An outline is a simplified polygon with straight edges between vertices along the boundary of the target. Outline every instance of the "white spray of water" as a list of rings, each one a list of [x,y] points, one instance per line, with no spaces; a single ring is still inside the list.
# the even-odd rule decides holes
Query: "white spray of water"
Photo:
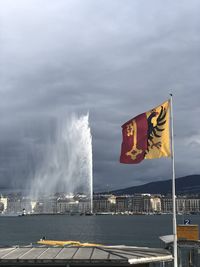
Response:
[[[78,117],[74,115],[66,121],[59,124],[54,142],[50,142],[47,146],[47,150],[45,159],[41,166],[37,171],[31,187],[31,195],[36,199],[42,196],[52,194],[58,192],[72,193],[73,194],[78,193],[83,193],[90,197],[92,203],[93,189],[92,154],[92,139],[89,124],[89,116],[88,114],[84,116]],[[92,205],[91,203],[91,212],[92,210]]]

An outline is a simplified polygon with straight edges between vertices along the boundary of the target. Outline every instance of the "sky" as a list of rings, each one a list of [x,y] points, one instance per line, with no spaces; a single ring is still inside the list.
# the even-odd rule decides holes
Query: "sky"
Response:
[[[136,165],[125,165],[119,163],[121,143],[121,125],[133,117],[163,103],[173,92],[175,148],[175,163],[176,177],[200,173],[200,65],[199,61],[200,53],[200,2],[196,0],[168,0],[164,1],[154,0],[148,1],[138,0],[57,0],[0,0],[0,189],[23,189],[33,177],[39,162],[44,161],[47,140],[55,130],[57,120],[64,118],[68,119],[73,113],[79,116],[89,113],[89,120],[92,136],[94,187],[95,191],[109,190],[144,184],[148,182],[170,179],[172,174],[171,159],[165,158],[145,161]]]

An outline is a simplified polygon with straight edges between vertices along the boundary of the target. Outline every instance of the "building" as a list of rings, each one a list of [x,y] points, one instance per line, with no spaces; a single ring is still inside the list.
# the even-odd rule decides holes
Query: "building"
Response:
[[[7,213],[10,214],[21,214],[23,209],[22,210],[21,201],[21,196],[17,195],[12,195],[8,197],[7,206]]]
[[[113,195],[107,194],[109,195],[95,195],[93,199],[93,208],[94,212],[115,212],[116,210],[116,197]]]
[[[6,213],[7,209],[8,198],[7,197],[3,197],[1,194],[0,199],[0,213]]]
[[[161,211],[161,196],[158,196],[154,195],[156,196],[151,196],[150,200],[151,208],[151,212],[160,213]]]
[[[136,214],[140,214],[146,212],[150,212],[151,208],[151,204],[150,199],[151,195],[149,194],[141,194],[137,193],[130,197],[129,198],[129,203],[128,208],[129,206],[129,211],[134,213]]]
[[[127,196],[119,196],[117,197],[116,198],[116,212],[121,212],[123,213],[128,211],[128,205],[129,201],[127,200],[129,200]]]
[[[28,213],[32,213],[33,209],[32,210],[31,199],[30,198],[24,197],[21,199],[21,210],[25,210],[27,214]]]
[[[172,199],[173,198],[167,197],[162,197],[161,200],[161,209],[162,213],[172,213],[173,206]]]
[[[91,212],[91,203],[90,199],[84,198],[82,199],[80,199],[78,203],[78,212],[81,214],[86,214]]]
[[[178,196],[176,200],[176,204],[177,212],[180,213],[199,213],[200,211],[200,199],[194,198],[179,197]]]
[[[199,213],[200,211],[200,199],[194,198],[189,198],[186,196],[178,196],[176,199],[176,209],[177,213]],[[169,197],[162,197],[161,200],[161,211],[164,213],[172,213],[172,199]]]
[[[59,198],[57,201],[57,213],[78,213],[79,206],[79,202],[72,199],[64,198],[65,199]]]

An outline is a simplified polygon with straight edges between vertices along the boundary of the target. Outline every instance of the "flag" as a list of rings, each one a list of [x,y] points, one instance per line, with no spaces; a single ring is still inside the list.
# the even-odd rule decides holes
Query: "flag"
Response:
[[[170,100],[167,101],[156,107],[147,112],[141,114],[135,117],[122,125],[122,140],[120,162],[122,163],[131,164],[135,164],[140,162],[144,159],[151,159],[164,157],[168,157],[171,155],[170,142],[170,122],[169,124],[170,116]]]

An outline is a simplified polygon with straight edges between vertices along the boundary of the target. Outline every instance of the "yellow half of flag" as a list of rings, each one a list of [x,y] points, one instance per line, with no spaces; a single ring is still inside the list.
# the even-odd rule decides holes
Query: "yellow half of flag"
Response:
[[[147,135],[148,141],[148,147],[146,152],[145,159],[151,159],[164,157],[168,157],[171,155],[170,142],[170,99],[159,106],[147,112],[146,113],[148,125],[148,131]]]
[[[147,138],[148,140],[147,150],[145,154],[145,159],[151,159],[155,158],[168,157],[171,155],[171,151],[170,146],[171,148],[170,139],[170,99],[162,104],[151,110],[147,112],[146,113],[147,120],[148,126]]]

